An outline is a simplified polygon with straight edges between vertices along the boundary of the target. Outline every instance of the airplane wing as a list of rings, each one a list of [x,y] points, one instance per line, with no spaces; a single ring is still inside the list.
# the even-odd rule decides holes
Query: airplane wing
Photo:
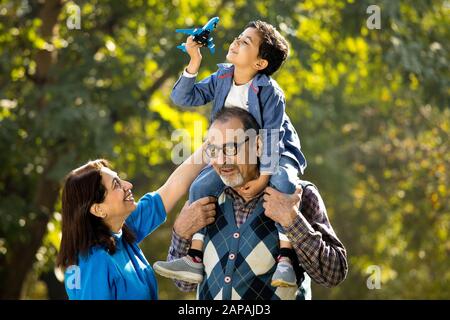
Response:
[[[198,34],[201,29],[202,28],[197,28],[193,29],[176,29],[176,32],[182,33],[194,36]]]
[[[208,45],[209,51],[210,49],[211,54],[214,54],[215,52],[215,44],[212,43]]]
[[[181,50],[186,53],[187,51],[186,50],[185,43],[181,43],[183,44],[177,46],[177,48]]]
[[[215,53],[215,44],[213,43],[213,39],[212,37],[208,39],[208,47],[212,55],[213,54]]]

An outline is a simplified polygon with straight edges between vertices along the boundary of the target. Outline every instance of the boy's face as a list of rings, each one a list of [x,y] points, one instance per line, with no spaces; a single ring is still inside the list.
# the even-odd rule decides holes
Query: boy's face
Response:
[[[248,28],[243,31],[243,33],[231,43],[228,53],[226,57],[227,61],[233,64],[238,67],[245,68],[249,67],[254,69],[256,73],[257,71],[264,69],[267,65],[267,60],[259,58],[258,57],[260,43],[262,40],[256,28]]]

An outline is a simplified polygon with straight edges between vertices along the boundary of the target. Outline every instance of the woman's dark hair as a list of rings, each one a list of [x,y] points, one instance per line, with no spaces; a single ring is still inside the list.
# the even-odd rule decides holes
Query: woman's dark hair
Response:
[[[289,51],[289,47],[288,43],[284,37],[277,31],[275,27],[268,23],[263,21],[258,20],[256,21],[252,21],[247,24],[246,28],[255,28],[259,33],[261,38],[261,42],[259,48],[259,52],[258,57],[264,59],[268,61],[268,66],[264,69],[258,72],[269,76],[276,72],[287,58]]]
[[[66,177],[62,195],[62,237],[60,249],[57,260],[57,265],[66,268],[71,265],[78,264],[78,254],[87,255],[90,248],[98,245],[104,247],[110,254],[114,254],[116,250],[116,243],[108,226],[104,223],[103,219],[92,214],[90,211],[91,206],[96,203],[101,203],[105,200],[106,189],[102,183],[101,169],[109,166],[108,161],[103,159],[90,161],[86,164],[70,172]],[[122,228],[122,236],[125,241],[131,244],[136,240],[135,236],[128,227],[124,224]]]

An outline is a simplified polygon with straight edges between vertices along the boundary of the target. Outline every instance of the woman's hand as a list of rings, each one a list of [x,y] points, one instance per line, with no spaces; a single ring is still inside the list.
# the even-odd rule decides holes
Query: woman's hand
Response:
[[[190,240],[194,234],[200,230],[204,227],[214,222],[216,213],[216,207],[215,203],[217,198],[211,197],[206,197],[198,200],[189,205],[187,200],[175,222],[173,227],[176,234],[185,239]]]

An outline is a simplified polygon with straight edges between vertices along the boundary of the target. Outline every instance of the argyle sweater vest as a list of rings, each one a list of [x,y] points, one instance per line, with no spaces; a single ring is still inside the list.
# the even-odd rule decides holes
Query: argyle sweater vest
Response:
[[[255,300],[303,299],[310,296],[310,280],[307,275],[300,288],[276,288],[269,285],[276,268],[276,259],[279,253],[279,237],[274,221],[265,216],[261,200],[243,225],[238,228],[235,221],[233,201],[223,193],[218,197],[218,205],[215,222],[207,227],[204,242],[204,255],[203,262],[205,267],[204,280],[199,285],[197,291],[197,298],[201,300],[209,299],[232,300],[238,299]]]

